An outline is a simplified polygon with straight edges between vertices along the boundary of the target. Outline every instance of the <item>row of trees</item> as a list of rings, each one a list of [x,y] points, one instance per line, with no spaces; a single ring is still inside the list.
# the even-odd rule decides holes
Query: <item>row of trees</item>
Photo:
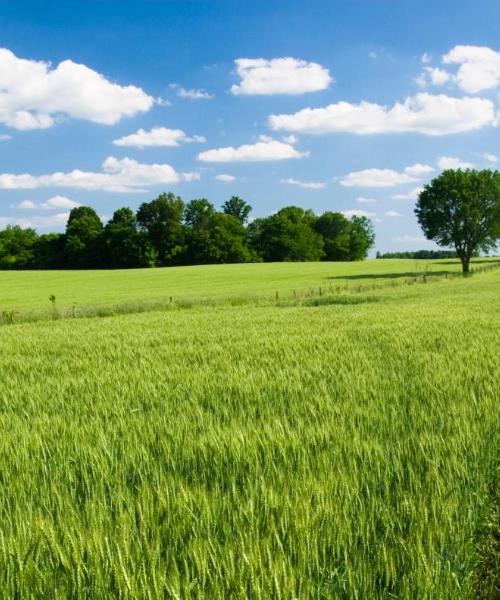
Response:
[[[65,233],[38,235],[34,229],[9,226],[0,233],[0,269],[121,268],[272,261],[362,260],[374,242],[374,231],[371,221],[363,217],[346,218],[342,213],[326,212],[318,217],[312,211],[293,206],[287,207],[268,217],[256,219],[247,225],[252,206],[238,197],[231,197],[218,212],[207,199],[195,199],[185,204],[181,198],[169,192],[141,205],[135,214],[130,208],[121,208],[115,211],[109,222],[104,225],[93,208],[85,206],[74,208],[70,213]]]
[[[458,258],[457,252],[453,250],[419,250],[417,251],[403,251],[382,253],[377,251],[376,256],[377,259],[423,259],[427,260],[434,259],[454,259]]]

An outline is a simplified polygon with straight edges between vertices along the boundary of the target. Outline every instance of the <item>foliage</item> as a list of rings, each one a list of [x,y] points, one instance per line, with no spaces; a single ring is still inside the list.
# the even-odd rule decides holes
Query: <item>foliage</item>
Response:
[[[91,268],[96,266],[100,267],[102,263],[101,238],[103,227],[101,220],[93,208],[85,206],[74,207],[70,212],[66,229],[64,251],[66,265],[75,268]]]
[[[248,220],[252,207],[244,200],[237,196],[233,196],[223,204],[223,212],[238,219],[244,225]]]
[[[445,247],[454,247],[462,263],[464,273],[468,273],[470,260],[475,252],[492,250],[500,237],[500,172],[488,170],[460,170],[447,170],[425,186],[418,199],[415,212],[426,237]]]
[[[178,312],[3,326],[1,340],[0,416],[3,434],[0,438],[0,595],[6,598],[235,598],[468,598],[478,560],[475,538],[490,510],[489,489],[494,477],[499,437],[500,326],[498,313],[499,271],[468,279],[456,278],[433,285],[387,288],[374,303],[284,307],[280,306],[200,308]],[[207,286],[217,277],[219,287],[227,289],[256,269],[255,283],[288,269],[349,277],[383,272],[397,274],[405,268],[405,261],[373,261],[365,263],[219,266],[185,269],[202,272]],[[127,282],[140,274],[143,296],[154,289],[143,282],[163,280],[178,269],[102,273],[100,279]],[[9,277],[34,279],[59,273],[8,273]],[[65,273],[67,283],[87,273]]]
[[[130,268],[148,266],[154,266],[157,254],[145,233],[137,230],[136,216],[132,210],[128,208],[121,208],[114,212],[112,219],[106,224],[103,237],[105,250],[105,264],[111,268]]]
[[[80,206],[71,211],[65,234],[45,234],[39,237],[34,230],[23,230],[19,227],[11,227],[0,233],[0,269],[42,268],[46,269],[69,268],[81,269],[100,268],[128,268],[270,261],[347,261],[364,259],[374,242],[373,225],[365,217],[354,217],[349,220],[340,213],[326,212],[318,218],[312,211],[292,206],[285,207],[270,217],[257,219],[246,227],[251,206],[242,199],[234,196],[224,203],[221,213],[206,199],[193,199],[185,205],[182,199],[171,192],[141,204],[136,214],[129,208],[119,208],[104,228],[94,208]]]
[[[19,226],[12,226],[8,225],[3,231],[0,231],[0,269],[23,269],[30,265],[33,260],[35,247],[37,239],[36,231],[30,228],[23,229]]]
[[[313,212],[298,207],[290,206],[282,209],[270,217],[257,219],[250,224],[248,230],[251,243],[253,247],[262,257],[264,261],[274,262],[281,261],[318,261],[324,256],[323,247],[324,243],[322,237],[312,228],[316,218]]]
[[[146,232],[151,243],[158,257],[157,264],[162,265],[179,264],[185,248],[185,232],[181,221],[184,211],[184,203],[181,198],[171,193],[161,194],[153,201],[141,204],[137,212],[137,223],[141,231]]]

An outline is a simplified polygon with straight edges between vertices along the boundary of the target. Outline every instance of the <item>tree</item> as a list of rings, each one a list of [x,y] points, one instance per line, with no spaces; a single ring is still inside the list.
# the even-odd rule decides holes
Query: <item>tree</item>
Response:
[[[34,247],[34,255],[32,263],[34,268],[43,269],[56,269],[64,267],[64,259],[65,235],[58,233],[49,233],[38,236]]]
[[[139,230],[147,233],[152,246],[157,254],[157,261],[159,265],[172,265],[181,263],[185,249],[185,231],[181,221],[184,211],[184,203],[181,198],[171,193],[163,193],[151,202],[141,204],[137,212],[137,222]]]
[[[252,246],[262,257],[266,261],[318,261],[324,256],[323,247],[323,240],[320,234],[312,229],[317,218],[312,211],[291,206],[283,208],[275,214],[269,217],[255,220],[248,226],[248,233]]]
[[[373,224],[371,220],[364,216],[353,216],[350,220],[350,260],[362,260],[366,258],[369,250],[375,243],[375,234]]]
[[[154,266],[156,258],[156,254],[145,232],[138,232],[137,227],[136,216],[130,208],[120,208],[115,211],[112,218],[106,225],[104,231],[105,262],[107,267],[116,268],[134,268],[146,266]]]
[[[232,196],[229,200],[225,202],[222,208],[224,213],[232,216],[236,218],[244,225],[247,221],[252,208],[246,201],[242,199],[237,196]]]
[[[23,229],[19,226],[12,226],[8,225],[4,230],[0,232],[0,269],[20,269],[29,268],[33,263],[35,245],[38,237],[36,231],[30,228]]]
[[[64,252],[67,266],[71,268],[95,268],[101,266],[101,238],[103,230],[102,222],[94,209],[90,207],[82,206],[71,209],[66,229],[65,245]]]
[[[204,228],[191,228],[188,235],[186,259],[189,264],[212,264],[253,262],[258,260],[258,257],[248,246],[245,228],[240,221],[233,216],[218,212],[213,212]]]
[[[333,261],[346,261],[351,260],[351,226],[349,221],[342,213],[336,212],[324,212],[317,220],[314,225],[315,230],[322,236],[324,243],[324,260]]]
[[[447,170],[424,187],[418,198],[415,213],[426,237],[445,247],[454,247],[461,262],[464,275],[469,272],[470,259],[476,251],[487,251],[495,247],[500,236],[500,172],[488,170],[459,170]]]
[[[184,212],[184,222],[190,227],[197,229],[207,229],[210,219],[215,212],[215,207],[206,199],[194,199],[187,203]]]

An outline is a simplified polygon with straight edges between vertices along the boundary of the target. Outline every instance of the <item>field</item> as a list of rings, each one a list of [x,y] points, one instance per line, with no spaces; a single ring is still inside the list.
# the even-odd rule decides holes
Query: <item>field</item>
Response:
[[[342,285],[362,285],[400,279],[426,273],[437,276],[460,271],[460,265],[458,260],[369,260],[355,263],[280,263],[229,265],[212,265],[156,269],[85,271],[32,271],[18,272],[0,271],[0,310],[10,310],[42,309],[47,307],[49,295],[54,295],[59,306],[63,308],[91,305],[100,306],[128,302],[141,302],[167,299],[171,296],[184,299],[189,298],[275,294],[276,290],[289,295],[294,290]],[[472,268],[485,265],[485,259],[477,259]]]
[[[357,264],[308,264],[201,267],[167,270],[70,273],[0,273],[0,308],[26,310],[45,306],[52,292],[60,305],[113,303],[159,297],[287,293],[288,302],[200,305],[176,311],[161,310],[99,318],[45,320],[0,326],[0,443],[0,598],[347,599],[395,598],[416,599],[495,598],[495,547],[500,431],[500,315],[500,270],[412,285],[403,282],[421,269],[412,261],[369,261]],[[365,287],[294,299],[291,290],[332,284]],[[431,260],[427,269],[435,273],[459,268],[457,264]],[[401,286],[373,285],[400,279]]]

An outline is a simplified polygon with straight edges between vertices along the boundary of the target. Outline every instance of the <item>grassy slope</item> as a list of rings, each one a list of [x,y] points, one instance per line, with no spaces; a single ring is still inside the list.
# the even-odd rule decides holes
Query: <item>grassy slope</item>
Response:
[[[379,291],[366,304],[312,307],[223,307],[3,327],[0,342],[2,373],[0,383],[0,590],[4,597],[49,597],[56,590],[57,597],[212,598],[465,598],[476,562],[473,538],[484,518],[498,444],[500,360],[499,271],[475,277]],[[297,265],[325,270],[315,276],[326,277],[329,265]]]
[[[73,305],[102,305],[130,301],[164,299],[170,296],[183,297],[218,296],[283,292],[310,287],[337,285],[341,283],[366,284],[393,278],[410,276],[427,270],[433,273],[459,270],[458,261],[370,260],[356,263],[285,263],[230,265],[219,265],[137,270],[0,272],[0,309],[41,309],[47,307],[49,295],[54,294],[61,309]]]

